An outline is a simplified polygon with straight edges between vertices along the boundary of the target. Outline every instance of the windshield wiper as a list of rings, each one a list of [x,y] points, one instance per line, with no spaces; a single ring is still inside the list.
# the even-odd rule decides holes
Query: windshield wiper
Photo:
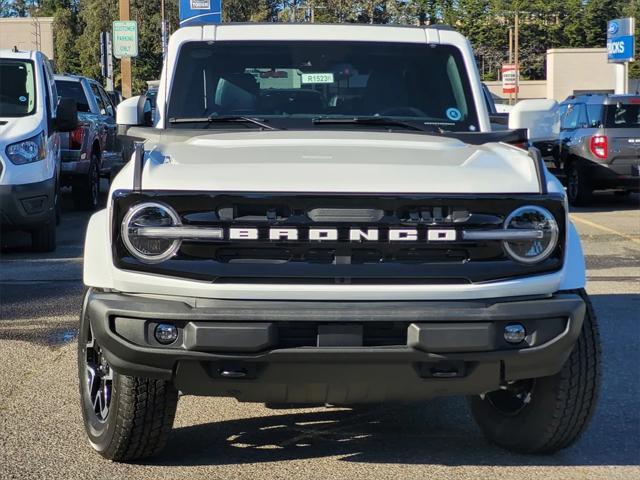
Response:
[[[424,128],[407,121],[398,120],[387,117],[373,116],[369,117],[316,117],[311,121],[315,124],[341,124],[364,125],[384,126],[395,127],[400,127],[417,131],[426,132],[443,133],[444,131],[439,127],[429,125],[425,125]]]
[[[276,128],[267,124],[256,118],[244,116],[232,115],[223,115],[219,116],[215,115],[211,115],[207,117],[183,117],[176,118],[174,117],[169,119],[169,123],[173,124],[190,123],[239,123],[255,125],[267,130],[279,130]]]

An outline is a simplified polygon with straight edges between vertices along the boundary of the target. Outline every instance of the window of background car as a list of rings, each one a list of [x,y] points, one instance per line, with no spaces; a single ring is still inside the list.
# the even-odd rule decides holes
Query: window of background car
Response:
[[[587,117],[585,108],[585,104],[569,104],[565,113],[561,121],[561,128],[566,130],[570,130],[575,129],[579,127],[586,126],[587,122]]]
[[[107,113],[106,110],[106,106],[104,101],[100,94],[100,93],[99,89],[97,85],[93,83],[90,83],[90,87],[95,99],[98,106],[98,109],[100,113],[104,115]]]
[[[56,80],[56,85],[59,97],[64,97],[73,98],[76,102],[78,112],[90,112],[89,104],[81,82],[75,81]]]
[[[595,128],[602,126],[602,122],[603,104],[589,104],[586,106],[587,110],[587,114],[589,126]]]
[[[31,115],[36,111],[36,96],[35,73],[33,62],[27,61],[8,59],[0,59],[0,96],[0,117],[19,117]]]
[[[258,116],[276,124],[279,119],[300,119],[294,127],[313,128],[310,119],[322,116],[339,117],[378,116],[416,120],[428,125],[436,125],[448,130],[471,131],[478,129],[477,117],[467,73],[459,50],[451,46],[402,43],[314,42],[191,42],[181,48],[170,95],[168,118],[199,118],[218,115]]]
[[[605,105],[605,128],[640,128],[640,99],[638,99],[638,103],[619,103],[615,105]]]

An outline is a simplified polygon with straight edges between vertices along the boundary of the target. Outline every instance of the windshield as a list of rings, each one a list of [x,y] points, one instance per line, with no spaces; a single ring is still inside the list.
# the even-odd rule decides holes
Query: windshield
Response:
[[[175,128],[243,128],[242,124],[216,123],[201,125],[170,121],[171,119],[200,118],[234,115],[258,117],[275,126],[310,129],[319,128],[328,123],[311,121],[320,118],[355,118],[376,116],[454,131],[478,131],[477,116],[466,71],[459,50],[452,46],[402,43],[325,42],[262,42],[190,42],[181,48],[169,99],[168,110],[169,126]],[[331,124],[331,128],[371,128],[371,124],[341,124]]]
[[[629,103],[619,103],[615,105],[605,105],[604,128],[640,128],[640,97],[638,99]]]
[[[56,85],[59,97],[65,97],[74,99],[76,102],[77,110],[80,112],[90,112],[90,107],[86,95],[80,81],[72,81],[56,80]]]
[[[31,115],[36,111],[36,92],[33,62],[18,60],[0,58],[0,117],[19,117]]]

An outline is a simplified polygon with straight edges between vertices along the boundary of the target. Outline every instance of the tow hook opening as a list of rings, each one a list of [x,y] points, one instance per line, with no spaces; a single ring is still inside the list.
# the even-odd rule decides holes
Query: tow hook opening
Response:
[[[423,362],[416,364],[416,366],[419,376],[423,378],[440,378],[444,379],[449,378],[459,378],[466,377],[467,375],[473,367],[471,362],[467,362],[460,360],[450,360],[452,361]]]

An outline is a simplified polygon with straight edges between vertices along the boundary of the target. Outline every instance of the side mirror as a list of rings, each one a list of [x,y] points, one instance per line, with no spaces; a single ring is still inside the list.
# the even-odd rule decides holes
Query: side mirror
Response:
[[[77,128],[78,124],[77,105],[74,99],[66,97],[60,97],[56,109],[56,129],[60,132],[69,132],[74,130]]]
[[[546,140],[557,138],[560,132],[560,125],[558,112],[558,103],[554,100],[539,99],[535,100],[523,100],[517,103],[510,112],[508,124],[510,129],[514,129],[523,128],[528,130],[528,137],[530,141]]]
[[[117,124],[123,126],[153,126],[151,104],[149,99],[145,95],[133,97],[124,100],[117,106],[116,121]]]

